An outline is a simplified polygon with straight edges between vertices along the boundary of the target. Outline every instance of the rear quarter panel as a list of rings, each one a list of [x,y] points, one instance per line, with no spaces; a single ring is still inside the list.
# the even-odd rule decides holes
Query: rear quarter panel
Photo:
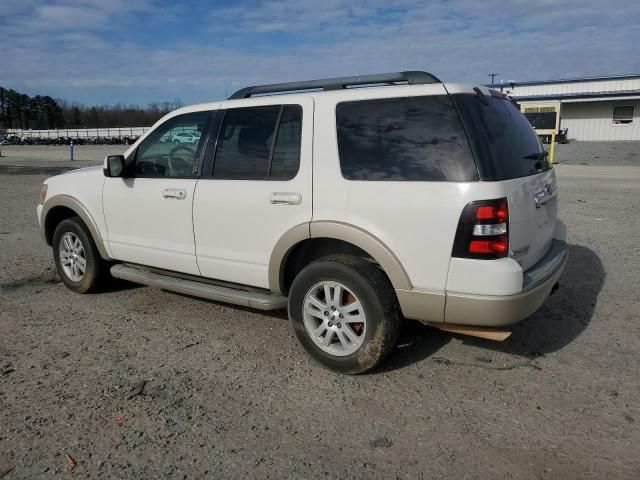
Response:
[[[313,221],[331,220],[351,224],[365,230],[379,239],[396,255],[407,273],[414,288],[441,293],[445,290],[453,243],[460,215],[465,205],[471,201],[505,197],[505,189],[501,182],[419,182],[397,181],[358,181],[346,180],[341,173],[337,141],[335,109],[338,102],[363,98],[363,92],[355,89],[347,95],[343,90],[339,95],[329,94],[316,96],[315,125],[325,126],[314,131]],[[384,98],[420,95],[446,95],[442,84],[400,87],[389,89],[367,89],[366,98]]]

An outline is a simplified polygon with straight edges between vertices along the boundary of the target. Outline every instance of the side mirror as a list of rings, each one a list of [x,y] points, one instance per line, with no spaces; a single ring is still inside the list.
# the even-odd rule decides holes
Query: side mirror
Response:
[[[105,177],[122,177],[124,172],[125,166],[125,159],[123,155],[110,155],[105,157],[103,170]]]

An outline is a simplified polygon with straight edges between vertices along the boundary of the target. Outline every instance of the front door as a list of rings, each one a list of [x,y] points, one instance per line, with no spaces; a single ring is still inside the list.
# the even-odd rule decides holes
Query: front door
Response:
[[[201,274],[206,277],[265,288],[269,288],[268,275],[269,258],[278,240],[291,228],[310,221],[312,212],[312,159],[313,99],[303,97],[283,105],[281,100],[273,97],[252,101],[252,106],[242,106],[245,102],[234,101],[221,105],[217,123],[218,134],[214,156],[207,161],[212,164],[196,186],[193,212],[197,259]]]
[[[127,158],[127,178],[106,178],[103,191],[103,205],[108,234],[109,247],[115,259],[195,275],[200,274],[196,264],[192,214],[193,197],[212,113],[205,111],[174,116],[163,123],[144,139],[133,154]],[[194,142],[188,143],[175,140],[184,137],[187,133]]]

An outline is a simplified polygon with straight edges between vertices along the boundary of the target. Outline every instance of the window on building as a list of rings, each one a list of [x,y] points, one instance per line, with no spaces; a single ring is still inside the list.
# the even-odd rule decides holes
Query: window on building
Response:
[[[624,125],[633,123],[634,112],[634,108],[633,104],[628,106],[613,106],[612,125]]]

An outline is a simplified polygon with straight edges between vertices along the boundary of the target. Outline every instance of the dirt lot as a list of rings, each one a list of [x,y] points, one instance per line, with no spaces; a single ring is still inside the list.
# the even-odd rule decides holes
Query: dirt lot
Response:
[[[571,256],[559,290],[538,313],[515,327],[512,337],[502,344],[443,333],[408,321],[398,349],[379,370],[357,377],[335,375],[311,363],[296,344],[284,312],[273,315],[204,301],[149,288],[120,285],[105,293],[81,296],[66,290],[54,274],[50,249],[41,242],[35,221],[35,202],[44,175],[41,167],[68,163],[39,158],[22,149],[22,161],[15,155],[0,159],[0,307],[0,478],[7,478],[97,477],[136,478],[311,478],[594,478],[640,479],[640,301],[638,272],[640,265],[640,164],[617,166],[573,165],[568,161],[557,166],[561,190],[561,218],[570,228]],[[5,166],[20,163],[31,167],[15,170]]]

